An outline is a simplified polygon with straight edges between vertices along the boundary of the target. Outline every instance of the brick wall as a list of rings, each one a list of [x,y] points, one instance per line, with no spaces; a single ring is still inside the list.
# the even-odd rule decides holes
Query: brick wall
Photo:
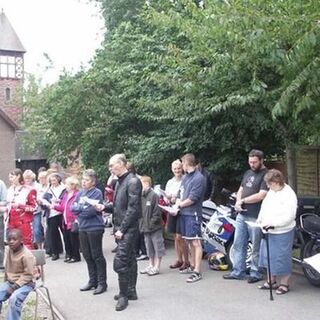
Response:
[[[11,79],[1,79],[0,82],[0,107],[16,122],[21,118],[23,109],[22,106],[22,82],[21,80]],[[11,92],[11,99],[10,101],[6,101],[6,89],[9,88]]]
[[[0,179],[4,181],[8,185],[8,172],[15,168],[15,130],[0,116]]]

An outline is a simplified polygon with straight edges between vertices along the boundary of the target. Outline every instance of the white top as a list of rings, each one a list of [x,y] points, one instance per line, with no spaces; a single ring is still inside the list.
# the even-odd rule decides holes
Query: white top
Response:
[[[48,189],[48,193],[52,194],[52,196],[51,203],[54,204],[54,203],[59,201],[59,198],[62,192],[65,188],[64,183],[63,185],[62,183],[57,186],[56,187],[52,186]],[[54,209],[50,209],[49,218],[51,218],[58,215],[62,214],[62,213]]]
[[[275,227],[275,229],[270,229],[268,233],[278,234],[285,233],[289,231],[295,227],[295,220],[297,208],[297,198],[295,193],[289,185],[285,184],[284,188],[278,191],[269,190],[265,198],[262,203],[261,208],[259,215],[257,219],[257,223],[264,225],[270,225]]]
[[[178,195],[182,180],[177,180],[176,177],[172,177],[174,178],[169,179],[167,183],[165,189],[165,193],[166,191],[167,196],[172,197],[177,197]]]

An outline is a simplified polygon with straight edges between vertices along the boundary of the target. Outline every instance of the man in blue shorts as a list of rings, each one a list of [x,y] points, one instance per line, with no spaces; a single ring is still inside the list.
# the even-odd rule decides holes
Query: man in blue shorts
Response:
[[[181,273],[192,273],[186,281],[192,283],[201,280],[202,276],[200,272],[202,256],[201,235],[202,205],[205,189],[205,179],[196,166],[195,156],[189,153],[182,156],[182,163],[185,174],[180,187],[180,199],[177,199],[176,203],[181,213],[181,231],[182,237],[189,243],[191,250],[191,267],[185,270],[181,271]]]

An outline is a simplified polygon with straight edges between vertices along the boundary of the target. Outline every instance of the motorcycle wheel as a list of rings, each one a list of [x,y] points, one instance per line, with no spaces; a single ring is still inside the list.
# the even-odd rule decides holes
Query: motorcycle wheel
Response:
[[[229,270],[233,268],[234,256],[234,245],[232,241],[227,247],[227,261],[229,266]],[[251,262],[252,256],[252,243],[250,242],[248,242],[247,248],[246,267],[246,272],[248,273],[250,269]]]
[[[320,243],[311,239],[310,241],[306,242],[302,249],[301,250],[301,260],[312,256],[316,254],[320,253]],[[319,273],[307,264],[306,263],[302,263],[302,267],[304,274],[310,283],[315,286],[320,286],[320,273]]]

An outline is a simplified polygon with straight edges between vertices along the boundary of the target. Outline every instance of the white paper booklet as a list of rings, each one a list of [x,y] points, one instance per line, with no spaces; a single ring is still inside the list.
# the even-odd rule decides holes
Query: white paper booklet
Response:
[[[178,214],[179,210],[178,208],[167,206],[158,205],[160,208],[168,212],[169,212],[170,215],[176,216]]]
[[[93,199],[91,199],[86,196],[82,197],[82,200],[91,205],[94,206],[99,203],[99,200]]]

